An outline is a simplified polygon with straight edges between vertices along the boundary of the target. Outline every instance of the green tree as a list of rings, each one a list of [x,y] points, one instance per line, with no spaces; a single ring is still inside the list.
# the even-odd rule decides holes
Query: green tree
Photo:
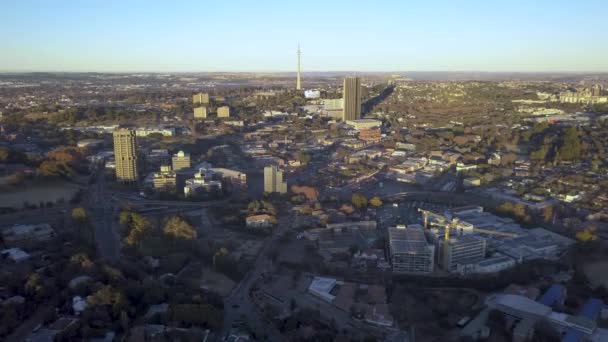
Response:
[[[567,129],[563,140],[558,150],[559,155],[561,160],[568,161],[572,161],[580,159],[581,148],[581,144],[578,131],[575,126],[571,126],[571,127]]]

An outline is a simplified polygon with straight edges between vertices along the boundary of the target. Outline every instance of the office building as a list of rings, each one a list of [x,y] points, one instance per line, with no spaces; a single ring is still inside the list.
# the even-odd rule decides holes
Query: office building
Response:
[[[447,248],[445,248],[445,241],[441,240],[441,250],[443,255],[441,256],[442,266],[444,270],[452,272],[457,271],[467,265],[477,263],[485,259],[486,253],[486,241],[484,238],[474,235],[465,235],[454,238],[450,238]]]
[[[171,170],[171,166],[167,165],[160,166],[160,172],[154,174],[153,179],[153,185],[156,190],[166,191],[175,189],[176,185],[176,174]]]
[[[136,133],[134,130],[126,129],[118,129],[113,132],[115,165],[116,169],[116,176],[118,181],[124,183],[133,183],[138,181],[138,169],[137,142]]]
[[[179,152],[173,155],[172,158],[172,163],[173,171],[177,172],[178,171],[185,169],[187,169],[191,167],[191,163],[190,154],[183,151],[179,151]]]
[[[296,90],[301,90],[301,72],[300,68],[301,58],[301,51],[299,46],[298,45],[297,56],[297,77]]]
[[[194,108],[194,118],[198,118],[203,119],[207,118],[207,107],[203,106],[199,107]]]
[[[352,120],[356,120],[361,118],[361,83],[360,78],[356,77],[348,77],[344,79],[343,88],[343,114],[342,119],[343,121]]]
[[[434,268],[435,246],[429,243],[426,238],[422,227],[417,225],[410,225],[409,227],[401,226],[393,227],[389,228],[389,248],[392,266],[394,273],[428,273],[432,272]]]
[[[209,168],[200,168],[198,172],[194,174],[194,178],[185,180],[184,193],[185,197],[194,196],[198,194],[211,193],[216,193],[222,191],[222,182],[214,179],[215,173]]]
[[[344,107],[342,98],[338,99],[322,99],[321,101],[326,111],[343,110]]]
[[[220,118],[229,118],[230,116],[230,107],[228,106],[222,106],[217,108],[217,117]]]
[[[380,127],[382,126],[382,122],[378,120],[370,119],[360,119],[356,120],[349,120],[345,122],[347,125],[352,127],[357,130],[368,129]]]
[[[193,104],[208,104],[209,102],[209,94],[207,93],[199,93],[194,95],[193,96]]]
[[[276,165],[271,165],[273,166],[268,166],[264,168],[264,192],[271,193],[278,193],[283,194],[287,192],[287,186],[286,182],[283,178],[283,171],[280,171]]]

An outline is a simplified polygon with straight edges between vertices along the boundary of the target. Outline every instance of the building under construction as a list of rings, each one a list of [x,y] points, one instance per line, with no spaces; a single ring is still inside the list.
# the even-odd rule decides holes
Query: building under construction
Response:
[[[419,225],[413,225],[407,226],[402,225],[395,227],[389,228],[388,232],[389,236],[389,245],[392,267],[394,273],[429,273],[434,270],[435,246],[427,241],[423,228]]]
[[[511,267],[518,263],[540,258],[554,260],[558,258],[575,241],[542,228],[524,229],[510,218],[499,217],[490,213],[484,212],[483,208],[478,206],[471,206],[452,209],[448,212],[442,214],[422,209],[418,209],[422,214],[422,219],[426,234],[435,245],[438,252],[436,256],[437,262],[444,271],[462,273],[489,273],[498,272]]]

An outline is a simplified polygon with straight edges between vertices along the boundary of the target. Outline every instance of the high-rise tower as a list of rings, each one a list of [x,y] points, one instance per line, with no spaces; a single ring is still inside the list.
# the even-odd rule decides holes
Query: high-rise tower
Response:
[[[343,114],[342,119],[343,121],[352,120],[356,120],[361,118],[361,82],[360,78],[356,77],[347,77],[344,79],[343,90]]]
[[[116,176],[118,181],[124,183],[133,183],[138,181],[138,174],[137,165],[138,161],[137,150],[137,143],[135,131],[128,129],[118,129],[113,132],[114,148],[114,153],[116,169]]]
[[[298,44],[297,57],[297,81],[296,88],[297,90],[301,90],[301,76],[300,72],[301,72],[300,68],[301,58],[301,52],[300,47]]]

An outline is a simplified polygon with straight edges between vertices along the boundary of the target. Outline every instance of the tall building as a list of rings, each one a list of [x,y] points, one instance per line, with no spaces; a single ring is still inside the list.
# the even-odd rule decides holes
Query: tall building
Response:
[[[393,227],[389,228],[389,245],[392,268],[394,273],[428,273],[432,272],[434,268],[435,246],[429,243],[426,238],[422,227],[417,225],[410,225],[409,227],[401,226]]]
[[[596,84],[591,87],[591,95],[594,96],[602,96],[603,94],[603,90],[604,90],[602,85],[600,84]]]
[[[117,181],[125,183],[132,183],[137,182],[138,178],[137,161],[138,163],[137,150],[137,142],[135,130],[125,129],[118,129],[113,132],[116,173]]]
[[[202,119],[207,118],[207,107],[203,106],[199,107],[194,108],[194,118],[200,118]]]
[[[358,120],[361,116],[361,82],[360,78],[356,77],[345,77],[343,85],[343,114],[342,119],[343,121],[352,120]]]
[[[481,237],[473,235],[464,235],[450,238],[448,246],[446,248],[444,239],[440,241],[441,249],[440,248],[441,255],[440,259],[444,270],[451,272],[457,271],[459,267],[470,264],[476,263],[484,259],[486,254],[486,240]]]
[[[183,151],[179,151],[179,152],[173,155],[172,158],[172,164],[173,170],[177,172],[183,169],[187,169],[191,167],[191,163],[190,154],[186,153]]]
[[[287,192],[287,184],[283,177],[283,171],[279,170],[278,166],[272,165],[273,166],[268,166],[264,168],[264,192],[271,193],[278,193],[283,194]]]
[[[222,106],[217,108],[217,117],[220,118],[226,118],[230,117],[230,107],[228,106]]]
[[[208,104],[209,102],[209,94],[207,93],[199,93],[194,95],[193,96],[193,104]]]
[[[301,90],[301,52],[300,47],[298,44],[297,57],[297,79],[296,90]]]

